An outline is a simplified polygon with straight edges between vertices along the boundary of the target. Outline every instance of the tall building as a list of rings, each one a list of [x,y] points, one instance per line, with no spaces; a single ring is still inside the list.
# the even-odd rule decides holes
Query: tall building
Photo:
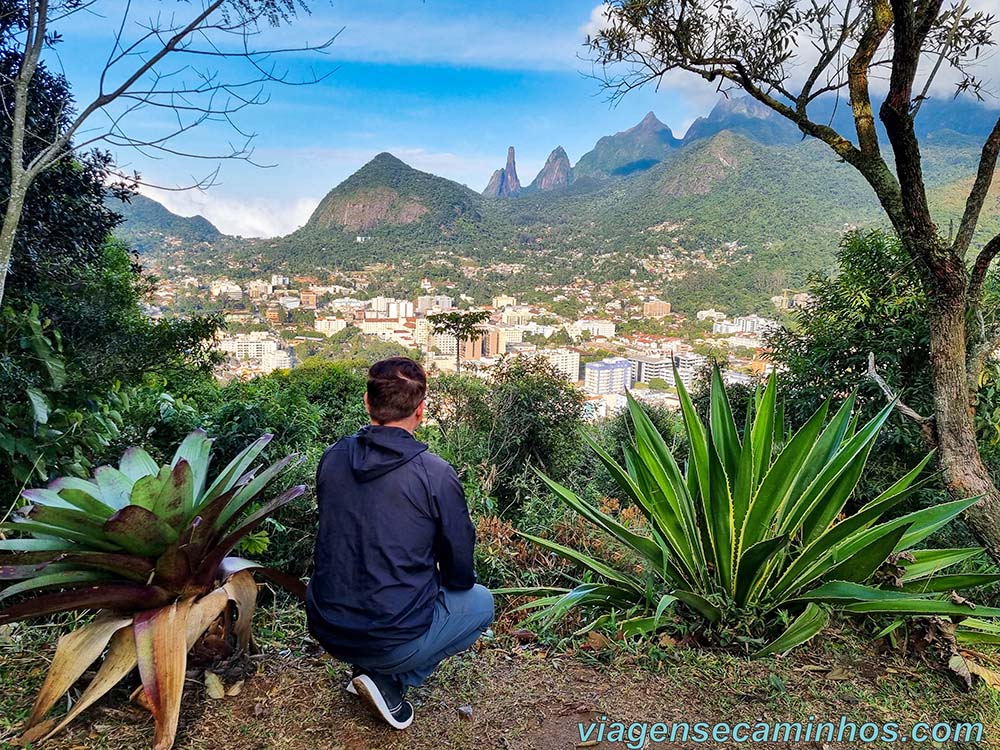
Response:
[[[699,311],[696,314],[697,320],[702,321],[706,320],[721,321],[726,319],[726,314],[713,308],[708,309]]]
[[[385,297],[380,295],[368,301],[368,309],[374,313],[376,317],[384,318],[389,316],[389,305],[397,300],[387,297]]]
[[[484,356],[486,345],[486,335],[484,334],[475,338],[467,340],[461,343],[461,360],[479,359]]]
[[[633,378],[634,382],[648,383],[654,379],[661,379],[673,385],[674,379],[673,375],[674,359],[669,356],[652,356],[633,354],[628,357],[632,365],[633,371]]]
[[[485,333],[486,339],[486,355],[491,357],[506,354],[509,350],[509,345],[515,343],[519,343],[523,341],[523,330],[506,326],[488,326]]]
[[[575,382],[579,380],[580,354],[578,350],[566,348],[556,348],[552,349],[540,349],[528,356],[537,356],[545,359],[565,378],[570,381]]]
[[[210,286],[210,292],[213,297],[223,297],[233,300],[241,300],[243,291],[240,286],[232,282],[224,280],[213,281]]]
[[[652,317],[654,318],[663,317],[671,313],[671,303],[659,300],[653,300],[643,303],[643,317]]]
[[[289,277],[278,274],[273,274],[271,277],[271,287],[277,287],[281,286],[283,287],[287,287],[289,283]]]
[[[619,393],[623,393],[632,385],[632,365],[629,360],[619,357],[612,357],[597,362],[593,362],[585,364],[585,391],[590,394],[601,395]]]
[[[414,317],[414,307],[413,303],[407,300],[394,300],[387,305],[387,317],[396,318],[409,318]]]
[[[292,365],[291,357],[288,351],[281,349],[277,349],[266,353],[261,359],[261,370],[266,373],[269,373],[279,369],[290,369]]]
[[[740,332],[752,334],[761,334],[778,327],[779,323],[774,320],[768,319],[755,315],[736,317],[733,322],[737,327]]]
[[[517,305],[517,301],[515,297],[504,294],[495,296],[492,300],[492,306],[495,308],[502,309],[508,307]]]
[[[675,359],[677,366],[677,370],[681,380],[685,387],[689,388],[706,367],[708,362],[707,357],[691,352],[687,352],[678,354]],[[667,381],[673,384],[673,376]]]
[[[417,297],[416,313],[422,314],[435,309],[442,311],[446,311],[454,308],[454,299],[446,295],[422,295]]]
[[[273,287],[269,282],[261,280],[255,280],[248,283],[247,290],[250,299],[254,300],[258,300],[273,293]]]

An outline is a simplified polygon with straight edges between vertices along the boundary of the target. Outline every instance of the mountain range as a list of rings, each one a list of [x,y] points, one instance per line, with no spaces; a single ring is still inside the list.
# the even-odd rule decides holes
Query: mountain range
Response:
[[[430,267],[454,267],[459,262],[519,267],[516,283],[526,289],[563,284],[582,274],[598,281],[640,275],[657,284],[683,307],[711,303],[750,306],[787,287],[801,286],[808,274],[829,269],[839,236],[850,226],[877,226],[884,222],[873,193],[853,169],[837,161],[825,145],[803,137],[794,126],[750,98],[722,99],[706,117],[697,119],[680,139],[651,112],[633,127],[602,138],[573,165],[562,146],[556,147],[532,182],[523,188],[517,175],[514,146],[482,194],[449,180],[416,170],[386,152],[378,155],[326,195],[303,227],[284,238],[235,242],[216,237],[217,230],[199,216],[188,220],[155,211],[143,200],[134,203],[122,229],[141,240],[147,252],[158,241],[169,250],[187,233],[214,247],[251,273],[269,269],[308,273],[323,269],[353,269],[376,262],[395,264],[398,278],[422,278]],[[929,193],[943,227],[961,215],[962,188],[971,180],[982,141],[998,115],[977,105],[927,100],[918,118]],[[826,118],[849,133],[850,112],[830,106]],[[983,219],[984,231],[1000,228],[1000,212],[991,200]]]

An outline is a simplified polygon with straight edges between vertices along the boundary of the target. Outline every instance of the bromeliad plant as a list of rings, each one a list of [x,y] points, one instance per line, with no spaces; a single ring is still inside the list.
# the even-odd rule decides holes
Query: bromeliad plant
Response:
[[[26,725],[25,739],[37,741],[55,735],[138,666],[144,697],[155,719],[155,748],[165,750],[174,744],[189,650],[233,602],[237,617],[232,629],[239,648],[249,648],[257,590],[251,571],[256,570],[296,594],[304,592],[301,582],[231,554],[240,542],[275,511],[303,493],[304,486],[295,486],[267,502],[261,502],[266,487],[298,458],[291,455],[266,468],[254,465],[272,436],[264,434],[212,479],[209,475],[211,440],[198,430],[181,442],[171,463],[161,467],[141,448],[130,448],[117,467],[103,466],[95,469],[92,480],[60,477],[44,488],[23,491],[27,502],[10,523],[0,524],[0,530],[25,536],[0,540],[0,581],[16,581],[0,591],[0,625],[36,616],[79,610],[100,610],[93,620],[62,637]],[[106,649],[100,668],[71,710],[51,729],[41,723],[48,711]]]
[[[852,515],[843,515],[880,430],[894,406],[890,403],[869,423],[859,426],[852,394],[828,421],[829,400],[795,434],[786,434],[777,400],[775,377],[757,392],[741,437],[718,371],[713,374],[709,418],[704,424],[679,378],[675,378],[691,455],[683,472],[655,427],[631,395],[628,400],[635,431],[635,443],[625,448],[626,466],[621,466],[591,438],[587,441],[624,493],[644,513],[648,534],[638,533],[598,510],[558,483],[542,477],[564,503],[636,554],[643,570],[612,566],[579,551],[539,537],[523,536],[588,570],[587,580],[572,589],[518,590],[543,595],[526,606],[539,608],[532,617],[553,621],[579,606],[597,614],[580,632],[613,622],[625,634],[647,634],[662,627],[666,612],[680,601],[715,628],[746,632],[747,639],[759,645],[755,656],[785,652],[813,637],[827,625],[832,608],[846,613],[998,617],[1000,609],[976,608],[949,600],[948,592],[995,582],[998,575],[938,575],[942,570],[983,553],[981,549],[911,550],[914,546],[976,502],[976,498],[940,504],[887,521],[883,517],[928,480],[918,481],[931,456]],[[872,585],[871,578],[889,559],[901,569],[896,586]],[[767,642],[783,622],[788,627]]]

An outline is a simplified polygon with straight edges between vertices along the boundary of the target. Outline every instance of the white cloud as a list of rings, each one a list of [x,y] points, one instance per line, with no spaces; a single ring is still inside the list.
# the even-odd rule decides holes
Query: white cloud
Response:
[[[287,200],[277,196],[273,198],[260,198],[227,196],[217,189],[178,191],[167,191],[144,187],[140,192],[164,205],[167,209],[181,216],[202,215],[214,224],[222,233],[252,237],[266,237],[287,234],[305,222],[318,202],[318,198],[302,198]]]

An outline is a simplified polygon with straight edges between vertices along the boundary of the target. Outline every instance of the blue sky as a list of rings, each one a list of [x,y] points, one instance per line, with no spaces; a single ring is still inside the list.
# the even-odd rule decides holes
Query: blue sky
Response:
[[[508,145],[515,145],[520,180],[529,183],[554,147],[562,144],[574,163],[600,136],[630,127],[651,109],[679,135],[714,103],[715,93],[693,79],[659,91],[636,91],[612,108],[597,83],[583,75],[591,70],[581,43],[599,18],[597,0],[510,0],[506,2],[459,2],[455,0],[376,0],[361,3],[336,0],[312,4],[312,14],[300,16],[291,27],[265,30],[259,44],[271,46],[314,44],[343,29],[326,54],[296,54],[275,60],[293,80],[329,73],[322,83],[304,87],[270,86],[268,104],[239,113],[239,127],[256,133],[255,160],[276,166],[264,170],[233,160],[222,163],[218,184],[205,192],[146,192],[181,214],[203,213],[226,232],[262,236],[287,233],[302,223],[325,193],[380,151],[390,151],[413,166],[482,189],[493,170],[503,165]],[[81,102],[92,96],[124,5],[118,2],[98,2],[96,14],[78,17],[60,27],[65,40],[50,57],[50,64],[62,67]],[[139,172],[150,183],[174,187],[188,184],[214,169],[214,163],[175,157],[154,158],[125,149],[117,154],[120,163]],[[236,134],[225,124],[205,123],[177,145],[201,153],[219,153]],[[164,113],[146,108],[129,116],[129,132],[154,137],[169,127]],[[165,8],[191,9],[200,6],[136,0],[130,17],[138,23]],[[246,75],[246,70],[228,64],[221,72],[231,79]]]

